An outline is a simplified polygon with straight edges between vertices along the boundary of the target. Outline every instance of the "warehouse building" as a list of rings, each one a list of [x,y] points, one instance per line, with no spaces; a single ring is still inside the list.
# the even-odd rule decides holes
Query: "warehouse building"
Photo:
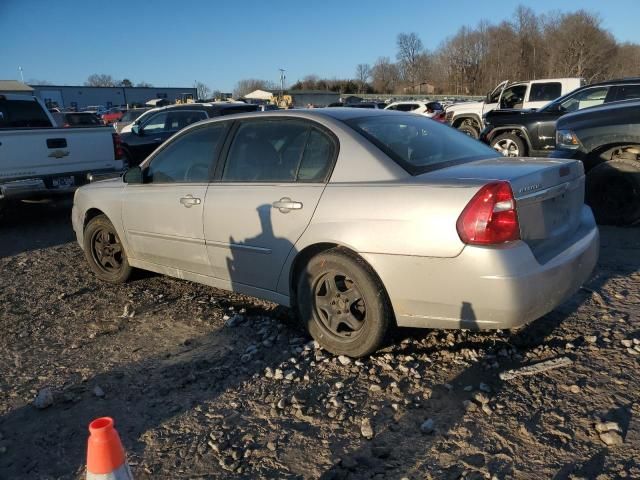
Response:
[[[167,87],[106,87],[72,86],[36,85],[30,85],[33,89],[33,94],[43,100],[49,108],[55,107],[81,109],[91,106],[103,106],[107,108],[114,106],[140,106],[145,105],[147,101],[154,99],[165,99],[170,103],[189,95],[193,98],[197,98],[196,88],[190,87],[185,88]]]

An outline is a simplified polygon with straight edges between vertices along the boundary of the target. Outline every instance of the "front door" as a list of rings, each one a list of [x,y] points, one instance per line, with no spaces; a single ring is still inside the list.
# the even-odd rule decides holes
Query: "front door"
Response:
[[[140,163],[166,140],[180,130],[190,124],[207,118],[207,113],[203,110],[191,110],[179,109],[173,110],[170,109],[159,112],[152,116],[140,126],[138,137],[132,136],[128,147],[132,155],[135,164]]]
[[[204,232],[213,275],[234,285],[246,285],[251,287],[275,291],[282,268],[288,255],[308,225],[324,189],[337,152],[337,139],[312,122],[281,117],[241,121],[231,144],[225,165],[219,170],[218,182],[211,184],[207,192],[204,216]]]
[[[207,190],[213,166],[227,129],[227,123],[216,123],[194,129],[177,138],[164,147],[143,166],[144,183],[127,185],[123,199],[123,221],[132,257],[150,263],[206,275],[211,273],[205,246],[202,218]]]

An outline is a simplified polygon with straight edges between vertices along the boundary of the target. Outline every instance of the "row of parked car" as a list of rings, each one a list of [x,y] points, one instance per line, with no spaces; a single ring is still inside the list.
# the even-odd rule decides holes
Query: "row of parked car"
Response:
[[[640,139],[640,104],[632,100],[640,100],[640,78],[620,79],[586,85],[582,79],[564,78],[499,84],[482,102],[468,102],[447,108],[446,119],[449,124],[493,147],[505,157],[526,157],[575,158],[582,161],[586,174],[586,198],[600,223],[626,225],[640,221],[640,165],[638,158]]]

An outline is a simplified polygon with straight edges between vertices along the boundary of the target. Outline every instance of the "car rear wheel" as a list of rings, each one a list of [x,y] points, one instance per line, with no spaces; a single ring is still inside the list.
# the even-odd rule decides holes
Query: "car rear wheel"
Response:
[[[623,158],[615,158],[594,167],[587,175],[585,190],[586,202],[592,209],[598,224],[621,225],[630,225],[640,221],[640,161]]]
[[[391,323],[392,311],[384,287],[369,266],[359,257],[347,251],[335,248],[313,257],[298,277],[296,298],[299,315],[314,339],[329,352],[354,357],[361,357],[372,353],[382,344]]]
[[[102,214],[91,219],[87,225],[84,232],[84,253],[91,269],[97,277],[106,282],[117,284],[123,283],[130,277],[132,270],[128,262],[126,253],[117,233],[110,221]]]
[[[525,148],[524,143],[520,137],[513,133],[505,133],[497,137],[491,142],[491,146],[505,157],[517,157],[525,155]]]

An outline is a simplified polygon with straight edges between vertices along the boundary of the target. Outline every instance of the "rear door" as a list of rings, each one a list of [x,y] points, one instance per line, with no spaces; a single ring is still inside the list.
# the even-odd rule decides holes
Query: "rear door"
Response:
[[[144,184],[127,184],[123,198],[122,215],[128,241],[134,258],[150,263],[210,276],[211,271],[205,245],[202,218],[208,184],[229,124],[222,122],[196,128],[177,138],[161,149],[143,168]]]
[[[246,285],[257,288],[275,291],[280,273],[289,253],[309,223],[325,186],[337,154],[337,138],[313,122],[294,118],[271,117],[244,120],[239,123],[228,151],[226,161],[218,173],[218,181],[212,184],[207,192],[204,216],[204,232],[213,275],[234,285]]]
[[[556,124],[557,120],[561,115],[593,106],[599,105],[612,98],[613,92],[609,86],[595,86],[595,87],[583,89],[568,97],[559,104],[559,110],[545,110],[545,115],[550,118],[542,118],[538,125],[538,141],[540,149],[550,150],[555,148],[555,142]]]

